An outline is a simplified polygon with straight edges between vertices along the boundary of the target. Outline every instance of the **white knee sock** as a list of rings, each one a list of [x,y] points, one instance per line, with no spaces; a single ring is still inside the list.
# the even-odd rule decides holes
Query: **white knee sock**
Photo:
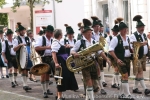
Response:
[[[134,83],[133,89],[139,88],[138,87],[138,85],[140,81],[139,78],[135,78]]]
[[[0,67],[1,76],[4,76],[3,73],[2,67]]]
[[[105,82],[104,71],[101,71],[100,74],[102,82]]]
[[[41,86],[44,94],[46,91],[46,82],[41,82]]]
[[[120,95],[124,94],[124,88],[121,82],[120,87],[120,92],[119,93]]]
[[[124,94],[127,96],[131,95],[130,91],[129,90],[129,84],[127,83],[122,83],[122,85],[124,89]]]
[[[13,77],[14,81],[16,81],[17,73],[15,73],[13,74],[14,78]]]
[[[94,100],[94,96],[93,89],[92,87],[87,87],[86,92],[86,99],[84,100]]]
[[[46,81],[46,92],[48,89],[49,85],[49,81]]]
[[[26,80],[27,80],[26,76],[22,76],[23,86],[27,86]]]
[[[101,77],[99,77],[99,84],[102,90],[103,89],[105,88],[103,87]]]
[[[144,79],[142,79],[141,78],[140,83],[144,90],[147,89],[147,88],[144,82]]]
[[[15,82],[13,81],[13,77],[12,73],[9,73],[9,76],[10,82]]]
[[[119,73],[116,73],[115,78],[116,78],[116,82],[117,84],[121,84]]]
[[[112,85],[116,84],[115,83],[116,78],[115,75],[113,75],[112,80]]]

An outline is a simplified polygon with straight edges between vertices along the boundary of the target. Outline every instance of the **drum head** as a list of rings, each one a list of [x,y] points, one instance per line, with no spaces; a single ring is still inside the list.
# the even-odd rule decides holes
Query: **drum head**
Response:
[[[20,50],[20,54],[19,59],[21,68],[24,69],[25,69],[27,62],[27,51],[25,46],[22,46]]]

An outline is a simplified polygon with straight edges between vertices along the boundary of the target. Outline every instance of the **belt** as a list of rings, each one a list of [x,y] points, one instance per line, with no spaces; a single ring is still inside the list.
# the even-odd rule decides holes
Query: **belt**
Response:
[[[129,48],[129,46],[124,46],[124,49],[128,50]]]

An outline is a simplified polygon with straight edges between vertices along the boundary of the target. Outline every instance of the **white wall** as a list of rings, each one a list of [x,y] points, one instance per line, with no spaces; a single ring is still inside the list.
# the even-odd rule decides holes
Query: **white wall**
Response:
[[[68,24],[68,25],[72,26],[73,30],[74,28],[75,34],[74,33],[75,37],[76,37],[79,32],[78,33],[78,28],[77,24],[80,22],[82,22],[82,20],[84,17],[84,0],[64,0],[62,1],[64,2],[60,3],[55,2],[56,18],[56,28],[59,28],[63,30],[63,34],[66,34],[66,29],[64,25],[64,24]]]

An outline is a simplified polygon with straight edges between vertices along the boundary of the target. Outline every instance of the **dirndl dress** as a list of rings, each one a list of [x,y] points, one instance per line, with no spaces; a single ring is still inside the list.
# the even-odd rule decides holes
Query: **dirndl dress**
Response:
[[[78,85],[75,77],[73,72],[69,71],[66,64],[66,59],[67,59],[69,55],[66,53],[66,49],[65,46],[61,46],[57,53],[57,59],[59,64],[61,65],[62,69],[62,75],[63,79],[61,80],[61,84],[63,85],[57,85],[58,92],[63,92],[67,90],[78,90]]]

